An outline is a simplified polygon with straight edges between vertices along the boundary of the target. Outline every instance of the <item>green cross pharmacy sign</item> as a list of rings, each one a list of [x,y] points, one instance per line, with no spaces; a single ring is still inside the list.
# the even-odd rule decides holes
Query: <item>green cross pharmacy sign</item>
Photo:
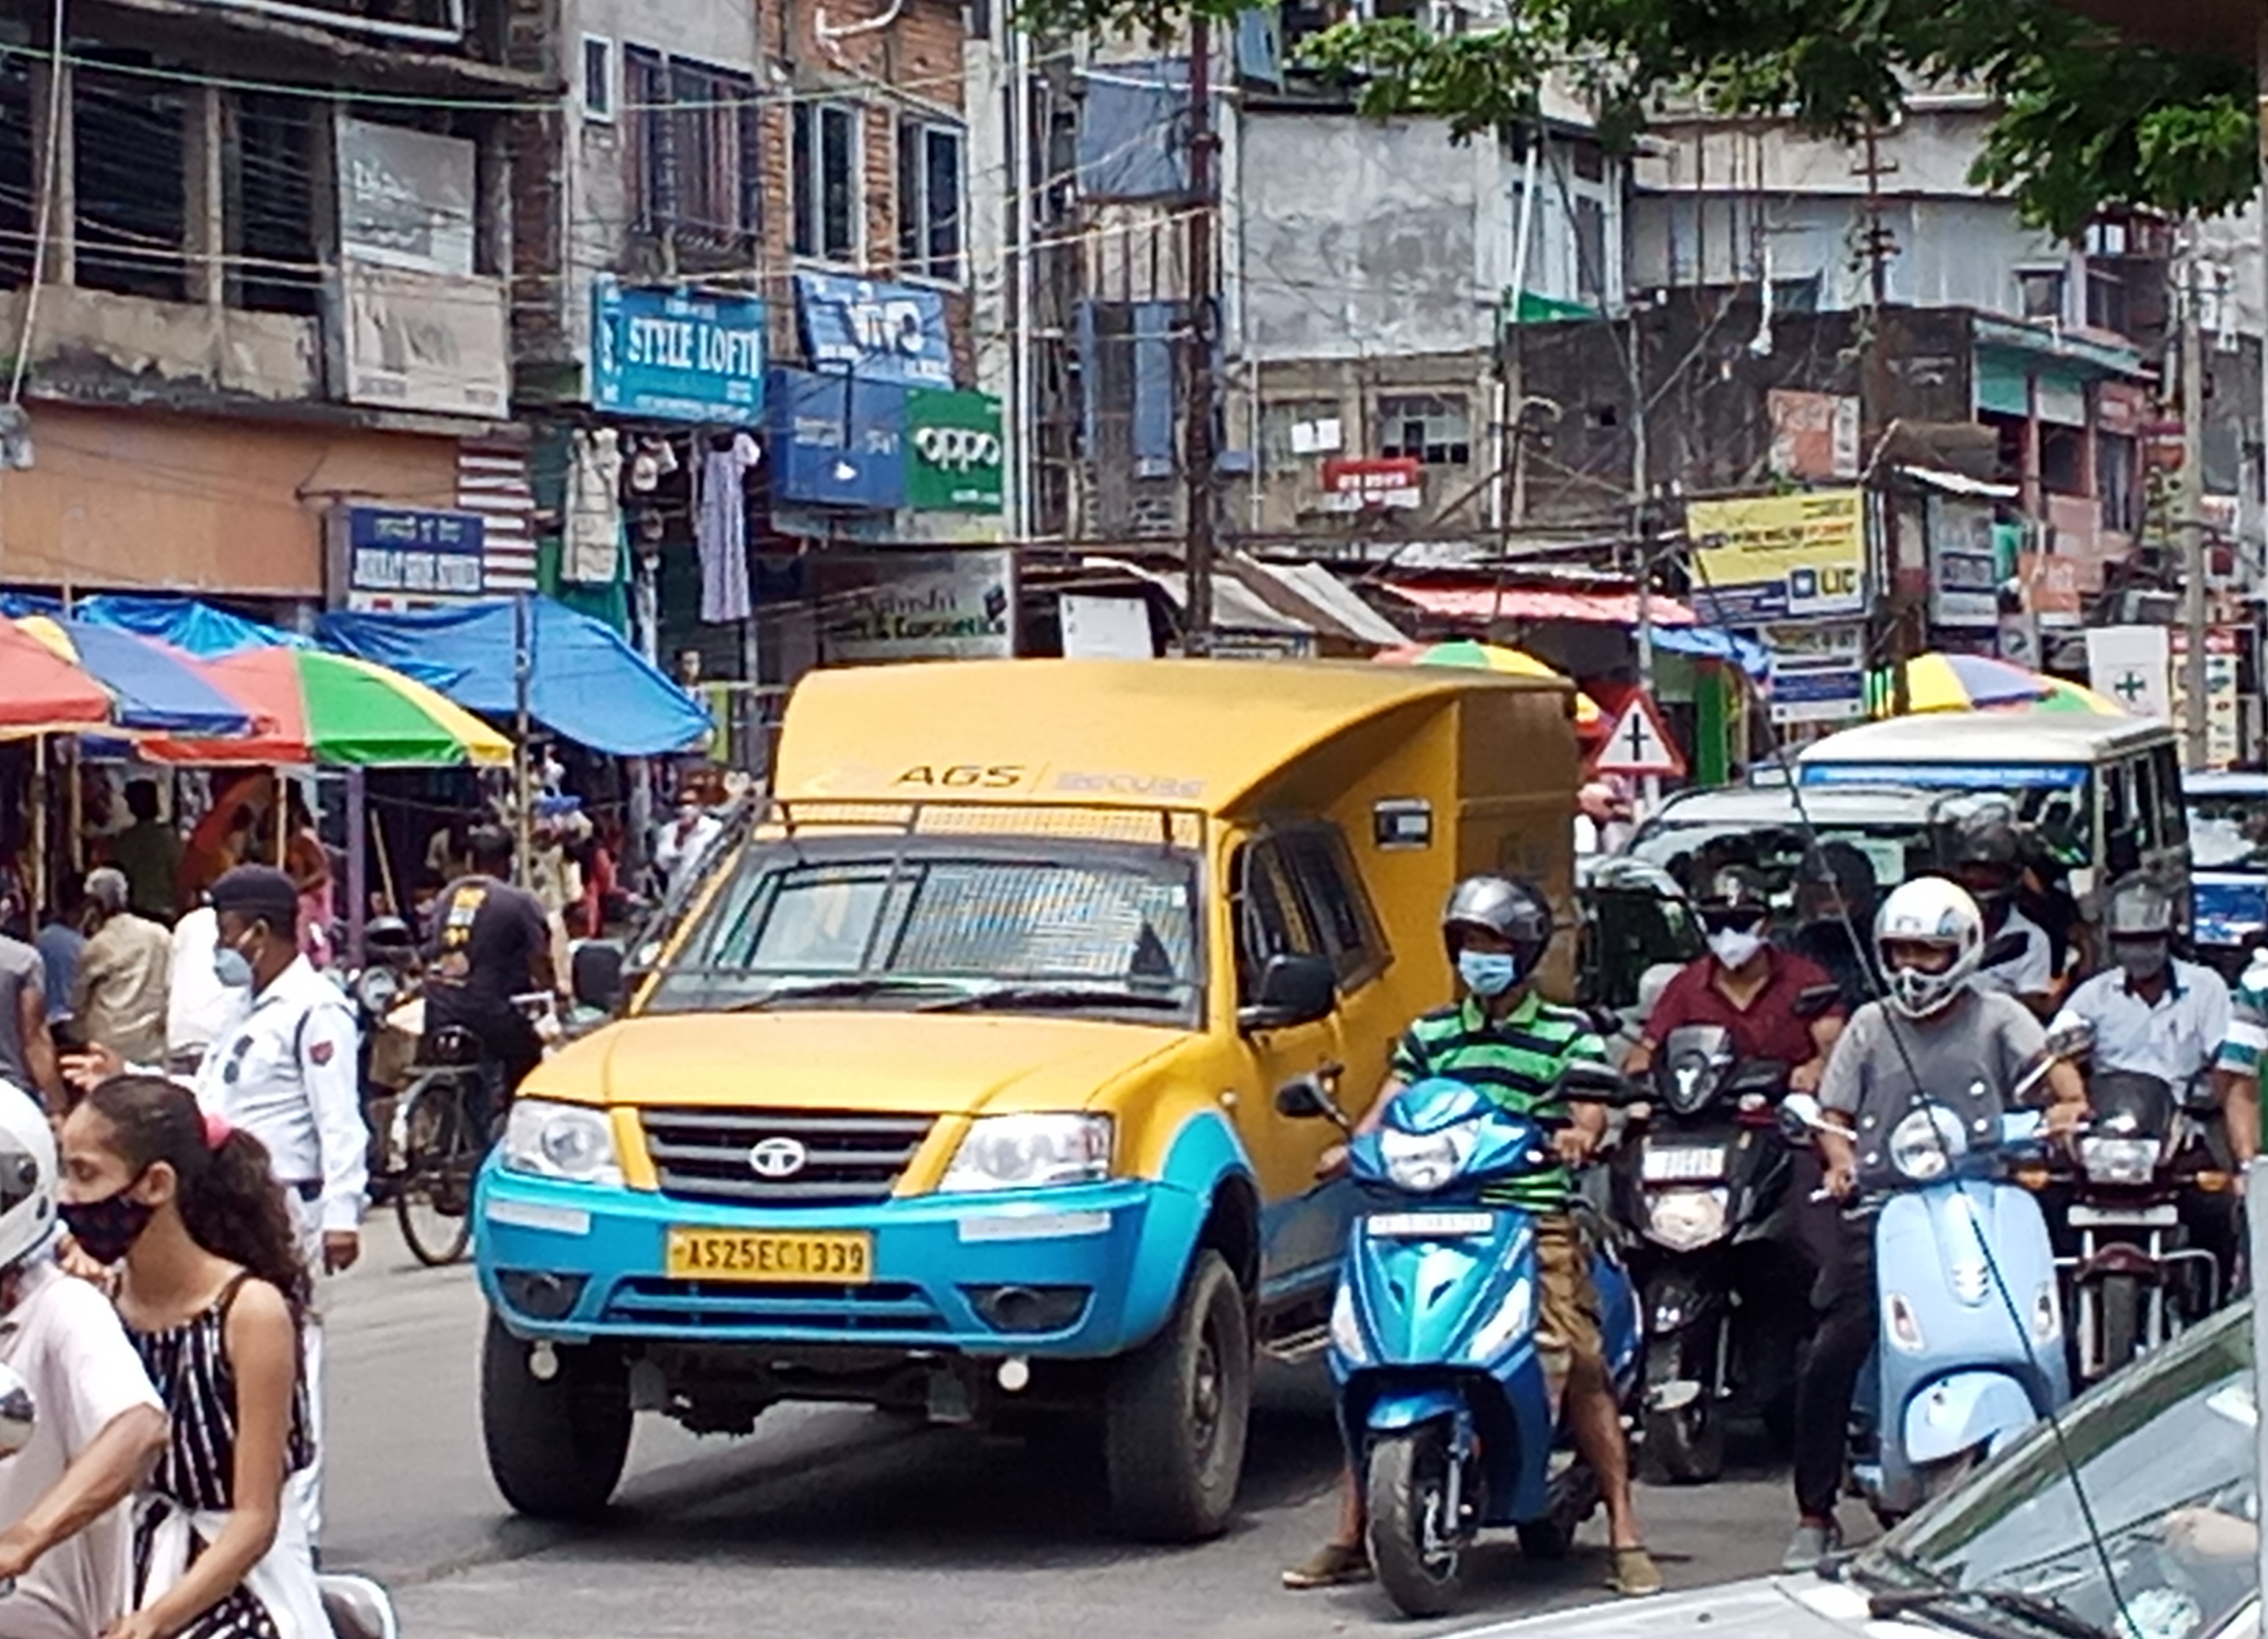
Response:
[[[912,511],[998,514],[1003,509],[1005,445],[1000,401],[988,394],[965,391],[912,390],[907,401],[908,505]]]

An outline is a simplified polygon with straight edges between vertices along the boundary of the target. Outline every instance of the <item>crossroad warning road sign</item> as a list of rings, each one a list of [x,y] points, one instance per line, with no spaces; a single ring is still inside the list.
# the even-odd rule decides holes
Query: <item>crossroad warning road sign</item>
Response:
[[[1605,736],[1593,767],[1599,772],[1633,775],[1682,775],[1686,770],[1685,761],[1673,741],[1653,699],[1644,692],[1633,692],[1624,704]]]

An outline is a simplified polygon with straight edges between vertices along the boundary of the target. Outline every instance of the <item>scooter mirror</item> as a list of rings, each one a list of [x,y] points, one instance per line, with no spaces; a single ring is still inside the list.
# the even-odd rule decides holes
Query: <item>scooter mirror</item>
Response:
[[[1808,1019],[1822,1016],[1838,1003],[1841,996],[1840,988],[1831,982],[1808,987],[1800,992],[1795,1001],[1793,1011],[1799,1018]]]
[[[2091,1052],[2095,1040],[2095,1028],[2089,1021],[2075,1018],[2059,1023],[2048,1033],[2046,1046],[2048,1055],[2055,1059],[2070,1060],[2084,1057]]]
[[[1804,1092],[1790,1092],[1781,1100],[1780,1108],[1783,1122],[1790,1125],[1792,1130],[1810,1130],[1821,1128],[1827,1125],[1821,1105],[1814,1095]]]
[[[0,1458],[12,1457],[25,1449],[32,1438],[38,1421],[35,1400],[26,1381],[11,1367],[0,1363]]]
[[[1562,1097],[1572,1100],[1596,1103],[1627,1103],[1633,1095],[1634,1086],[1628,1077],[1606,1064],[1587,1061],[1580,1061],[1566,1065],[1560,1070],[1558,1089]]]

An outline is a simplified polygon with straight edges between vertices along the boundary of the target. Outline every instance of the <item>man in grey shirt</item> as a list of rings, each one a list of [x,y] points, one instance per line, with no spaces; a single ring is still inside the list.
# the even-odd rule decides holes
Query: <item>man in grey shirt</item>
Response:
[[[33,944],[0,934],[0,1079],[40,1099],[51,1113],[60,1116],[64,1108],[63,1084],[47,1015],[44,959]]]
[[[2009,994],[1982,989],[1977,974],[1985,942],[1983,914],[1961,886],[1942,878],[1922,877],[1895,889],[1878,912],[1874,935],[1887,996],[1859,1008],[1837,1043],[1823,1076],[1820,1097],[1828,1124],[1816,1135],[1826,1187],[1837,1200],[1906,1182],[1893,1163],[1891,1138],[1900,1121],[1916,1108],[1935,1107],[1957,1119],[1970,1145],[1996,1144],[2005,1101],[2046,1047],[2045,1032],[2030,1010]],[[1852,1398],[1878,1333],[1872,1221],[1845,1217],[1813,1297],[1819,1324],[1798,1387],[1793,1478],[1800,1518],[1784,1563],[1792,1573],[1809,1570],[1840,1545],[1835,1517]],[[2058,1062],[2048,1070],[2050,1131],[2068,1135],[2084,1112],[2085,1085],[2073,1065]]]

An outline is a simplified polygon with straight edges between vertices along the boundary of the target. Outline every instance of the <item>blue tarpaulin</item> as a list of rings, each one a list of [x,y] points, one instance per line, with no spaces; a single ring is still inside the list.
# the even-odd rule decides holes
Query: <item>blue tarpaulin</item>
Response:
[[[1702,658],[1733,661],[1751,676],[1761,680],[1770,673],[1770,655],[1761,643],[1730,631],[1712,627],[1677,627],[1663,625],[1653,628],[1652,640],[1655,647]]]
[[[527,701],[531,717],[554,732],[600,752],[618,755],[658,755],[696,746],[711,732],[711,717],[697,700],[652,666],[605,625],[547,598],[528,599],[531,664]],[[519,709],[515,663],[518,627],[514,603],[501,599],[400,614],[332,614],[321,619],[322,645],[384,665],[424,682],[469,710],[506,720]]]
[[[113,628],[154,638],[202,658],[218,658],[250,649],[284,645],[314,648],[313,641],[279,628],[266,625],[188,598],[102,593],[81,600],[73,606],[74,619],[92,625]]]

